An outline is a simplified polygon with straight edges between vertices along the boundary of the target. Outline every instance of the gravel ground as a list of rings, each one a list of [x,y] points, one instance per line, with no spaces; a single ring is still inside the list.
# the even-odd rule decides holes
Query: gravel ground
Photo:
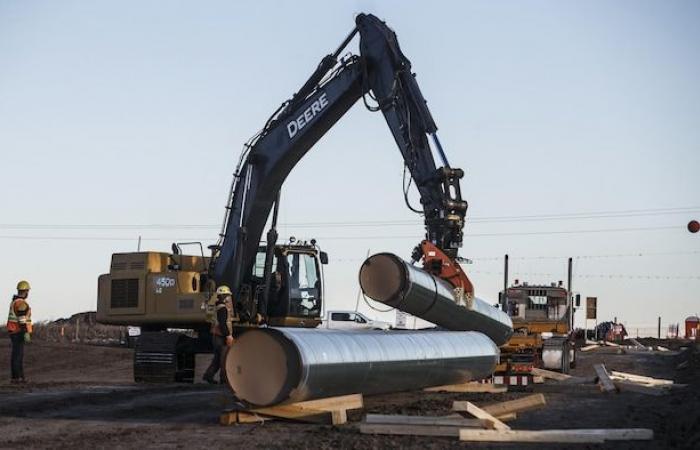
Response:
[[[360,435],[356,426],[363,413],[387,413],[419,415],[448,415],[453,400],[467,400],[481,404],[517,398],[532,392],[453,394],[414,392],[365,397],[365,411],[349,414],[351,423],[340,427],[321,426],[275,421],[259,425],[219,426],[219,413],[233,403],[225,387],[202,385],[138,385],[131,382],[132,350],[84,345],[35,342],[26,349],[26,371],[31,383],[23,386],[10,385],[7,380],[0,384],[0,442],[1,448],[160,448],[216,448],[239,445],[268,448],[422,448],[476,447],[483,448],[527,448],[523,444],[499,445],[461,443],[452,438]],[[687,386],[660,397],[628,392],[602,394],[594,384],[566,385],[551,383],[533,386],[534,392],[544,392],[548,407],[523,413],[509,424],[515,429],[596,428],[642,427],[654,429],[655,439],[650,442],[618,442],[590,448],[700,448],[700,357],[694,346],[685,351],[619,353],[612,347],[582,353],[573,375],[594,378],[593,364],[604,362],[608,369],[672,379]],[[9,371],[9,339],[0,339],[0,365]],[[198,357],[199,372],[207,365],[207,356]],[[676,370],[676,365],[689,359],[687,369]],[[584,444],[570,448],[588,448]],[[565,448],[554,444],[548,448]]]

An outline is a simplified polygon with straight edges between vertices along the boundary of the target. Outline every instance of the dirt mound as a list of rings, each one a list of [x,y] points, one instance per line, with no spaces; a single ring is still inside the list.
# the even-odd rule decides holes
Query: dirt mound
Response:
[[[133,379],[132,374],[133,354],[130,349],[78,344],[66,342],[48,342],[40,340],[35,340],[25,347],[25,373],[28,379],[41,385],[50,385],[58,383],[130,383]],[[0,367],[10,367],[10,340],[4,336],[0,341]],[[5,384],[10,381],[0,379]]]

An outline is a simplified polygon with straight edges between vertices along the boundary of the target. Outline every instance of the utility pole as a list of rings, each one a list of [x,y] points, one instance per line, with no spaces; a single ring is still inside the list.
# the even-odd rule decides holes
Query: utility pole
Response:
[[[567,302],[568,310],[569,318],[568,316],[569,326],[570,330],[573,330],[574,326],[573,319],[574,318],[573,313],[572,283],[572,264],[573,258],[569,257],[568,260],[568,266],[567,289]]]
[[[503,292],[501,300],[501,310],[507,313],[508,304],[507,306],[507,299],[508,279],[509,261],[509,257],[506,253],[504,260],[504,285]]]
[[[660,339],[661,337],[661,318],[659,315],[658,319],[658,323],[657,338]]]

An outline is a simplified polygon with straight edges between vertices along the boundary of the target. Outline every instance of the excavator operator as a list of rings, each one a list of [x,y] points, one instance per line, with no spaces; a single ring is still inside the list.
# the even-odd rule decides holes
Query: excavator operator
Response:
[[[232,293],[228,286],[222,285],[217,288],[216,293],[215,313],[213,317],[211,330],[214,355],[211,363],[203,376],[203,380],[211,384],[217,384],[213,377],[219,372],[220,383],[226,383],[224,363],[227,350],[232,346],[234,341],[232,324],[234,311]]]

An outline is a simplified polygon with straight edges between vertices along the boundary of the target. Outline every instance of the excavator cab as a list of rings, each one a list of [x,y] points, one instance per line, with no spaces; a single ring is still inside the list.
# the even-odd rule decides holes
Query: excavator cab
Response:
[[[275,246],[271,271],[272,275],[268,301],[265,313],[269,325],[282,326],[314,327],[321,323],[321,311],[323,303],[323,272],[322,265],[328,262],[327,254],[318,250],[315,245],[304,242],[291,242],[287,244]],[[262,304],[261,297],[264,293],[264,267],[266,252],[266,248],[261,245],[256,256],[256,262],[253,270],[252,283],[255,287],[256,304]]]

